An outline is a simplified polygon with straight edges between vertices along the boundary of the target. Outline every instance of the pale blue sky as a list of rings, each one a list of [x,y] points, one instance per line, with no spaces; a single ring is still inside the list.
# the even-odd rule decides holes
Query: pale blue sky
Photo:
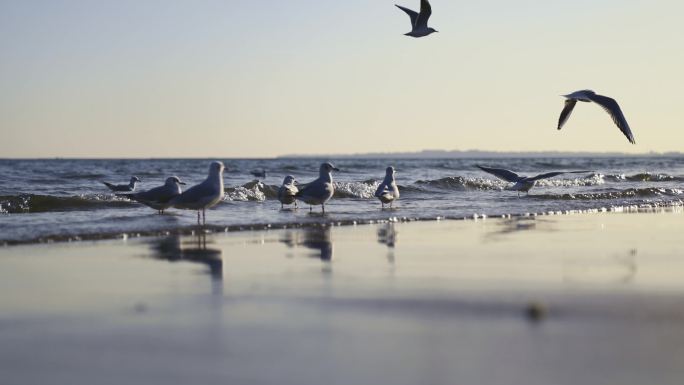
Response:
[[[0,157],[257,157],[296,153],[346,153],[432,149],[646,151],[684,151],[684,134],[677,118],[684,102],[683,5],[676,1],[509,1],[469,2],[434,0],[431,25],[441,32],[418,40],[401,35],[410,29],[408,17],[389,1],[372,0],[132,1],[0,1]],[[580,104],[561,133],[554,129],[564,101],[558,95],[586,88],[615,97],[622,106],[638,143],[631,146],[599,106]],[[401,0],[397,3],[417,10],[419,0]]]

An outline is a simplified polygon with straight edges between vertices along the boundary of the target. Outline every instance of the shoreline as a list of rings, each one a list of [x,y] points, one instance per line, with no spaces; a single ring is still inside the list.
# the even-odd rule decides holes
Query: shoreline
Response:
[[[676,212],[684,209],[684,202],[678,199],[664,203],[656,202],[649,204],[603,207],[580,210],[560,210],[534,213],[500,214],[491,215],[480,213],[474,213],[470,216],[452,216],[422,217],[391,216],[386,219],[365,219],[361,220],[339,219],[324,219],[329,215],[334,216],[334,212],[324,215],[319,212],[314,212],[308,215],[321,219],[308,222],[259,223],[247,224],[238,224],[225,226],[208,224],[199,226],[194,225],[146,230],[121,231],[98,233],[68,234],[26,239],[0,240],[0,248],[36,244],[52,244],[69,243],[86,241],[125,240],[131,238],[159,237],[171,235],[185,236],[194,235],[198,233],[213,234],[299,228],[304,229],[314,227],[371,225],[381,223],[406,223],[417,222],[481,220],[501,218],[517,218],[562,215],[591,215],[599,213],[621,214],[625,213],[630,214],[666,212]],[[384,209],[383,212],[400,212],[401,209]],[[29,214],[0,214],[1,215],[31,215]],[[290,208],[285,211],[295,211]]]

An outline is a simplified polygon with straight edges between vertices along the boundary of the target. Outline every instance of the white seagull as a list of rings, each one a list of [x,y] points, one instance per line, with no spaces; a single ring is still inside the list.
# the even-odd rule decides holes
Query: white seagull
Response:
[[[618,103],[612,98],[597,94],[591,90],[580,90],[567,95],[561,95],[566,98],[565,102],[565,106],[560,115],[558,125],[558,130],[560,130],[567,121],[577,102],[577,101],[588,102],[594,102],[600,106],[609,114],[616,125],[632,144],[635,144],[635,139]]]
[[[116,194],[117,196],[127,198],[136,201],[154,209],[158,210],[159,214],[163,214],[164,210],[171,206],[171,200],[182,193],[181,185],[186,185],[177,176],[167,177],[164,185],[142,192],[131,194]]]
[[[222,200],[224,196],[223,172],[225,167],[221,161],[213,161],[210,166],[208,177],[201,183],[190,188],[181,194],[175,197],[171,201],[171,206],[182,209],[198,210],[198,225],[200,222],[200,211],[202,212],[203,224],[206,223],[206,215],[205,210],[212,207]]]
[[[507,189],[518,191],[518,196],[520,191],[527,192],[529,195],[529,190],[534,186],[537,180],[549,178],[559,175],[569,173],[583,173],[592,172],[587,170],[578,171],[551,172],[537,175],[532,177],[521,176],[512,171],[504,169],[486,167],[478,165],[475,166],[480,169],[497,177],[505,181],[516,184]]]
[[[385,204],[389,203],[391,208],[394,200],[399,198],[400,194],[394,176],[395,172],[394,168],[390,166],[391,167],[387,167],[385,177],[383,181],[378,187],[375,193],[375,197],[377,197],[381,202],[383,209]]]
[[[299,190],[295,183],[296,183],[295,179],[291,174],[285,177],[282,185],[278,191],[278,199],[281,203],[281,210],[286,203],[288,205],[294,203],[297,208],[296,200],[295,196]]]
[[[301,200],[310,205],[321,205],[323,213],[325,213],[324,204],[334,195],[334,188],[331,172],[340,170],[329,163],[324,163],[320,165],[319,174],[319,178],[307,184],[295,194],[297,199]],[[313,209],[310,206],[310,211]]]
[[[128,185],[116,185],[106,182],[101,182],[108,187],[111,191],[118,192],[132,192],[134,191],[136,187],[136,183],[140,182],[139,178],[135,176],[132,176]]]
[[[439,31],[427,26],[430,17],[432,13],[431,6],[428,0],[421,0],[420,14],[412,10],[395,4],[395,6],[407,13],[410,18],[412,27],[412,31],[404,35],[417,38],[426,36]]]

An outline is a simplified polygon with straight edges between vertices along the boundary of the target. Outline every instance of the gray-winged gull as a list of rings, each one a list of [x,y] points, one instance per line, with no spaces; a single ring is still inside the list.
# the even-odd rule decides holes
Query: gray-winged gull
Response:
[[[380,184],[376,190],[375,195],[381,202],[383,209],[385,204],[390,204],[391,209],[393,201],[399,198],[400,194],[394,176],[395,172],[394,168],[390,166],[386,170],[386,174],[384,180]]]
[[[334,195],[334,189],[331,171],[340,171],[330,163],[324,163],[320,165],[319,174],[319,178],[307,184],[296,193],[296,198],[310,205],[321,205],[323,213],[325,212],[325,203]],[[310,211],[313,209],[310,206]]]
[[[171,201],[171,206],[182,209],[198,210],[198,225],[200,222],[200,210],[202,213],[203,223],[206,223],[206,209],[211,208],[222,200],[224,196],[223,174],[224,166],[222,162],[218,161],[213,161],[210,166],[208,177],[201,183],[190,188],[181,194],[175,197]]]
[[[577,102],[577,101],[586,102],[594,102],[600,106],[609,114],[616,125],[632,144],[635,144],[635,139],[620,107],[616,101],[612,98],[597,94],[591,90],[581,90],[562,96],[566,98],[564,108],[560,115],[558,123],[558,130],[560,130],[567,121]]]

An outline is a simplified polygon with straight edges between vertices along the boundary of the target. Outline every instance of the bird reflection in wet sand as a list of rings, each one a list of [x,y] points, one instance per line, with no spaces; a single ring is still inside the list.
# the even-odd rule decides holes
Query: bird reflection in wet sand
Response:
[[[331,228],[326,226],[327,227],[314,227],[302,229],[298,231],[288,231],[280,241],[290,247],[303,246],[310,249],[315,250],[315,252],[312,256],[318,258],[322,261],[327,262],[331,261],[333,257],[333,244],[331,238]]]
[[[527,217],[515,217],[496,221],[496,227],[485,234],[485,239],[494,241],[503,236],[516,233],[535,230],[542,231],[554,231],[553,226],[553,222],[551,221],[536,217],[531,216]]]
[[[383,226],[379,227],[377,231],[378,242],[387,246],[388,248],[388,260],[390,263],[394,263],[395,257],[394,253],[394,249],[396,245],[397,239],[397,232],[393,223],[388,223]]]
[[[206,234],[200,233],[190,238],[183,238],[177,235],[173,235],[154,241],[151,245],[152,257],[156,259],[172,262],[186,261],[206,265],[209,269],[209,275],[215,280],[222,280],[223,276],[223,266],[221,257],[222,251],[219,249],[207,248]]]

